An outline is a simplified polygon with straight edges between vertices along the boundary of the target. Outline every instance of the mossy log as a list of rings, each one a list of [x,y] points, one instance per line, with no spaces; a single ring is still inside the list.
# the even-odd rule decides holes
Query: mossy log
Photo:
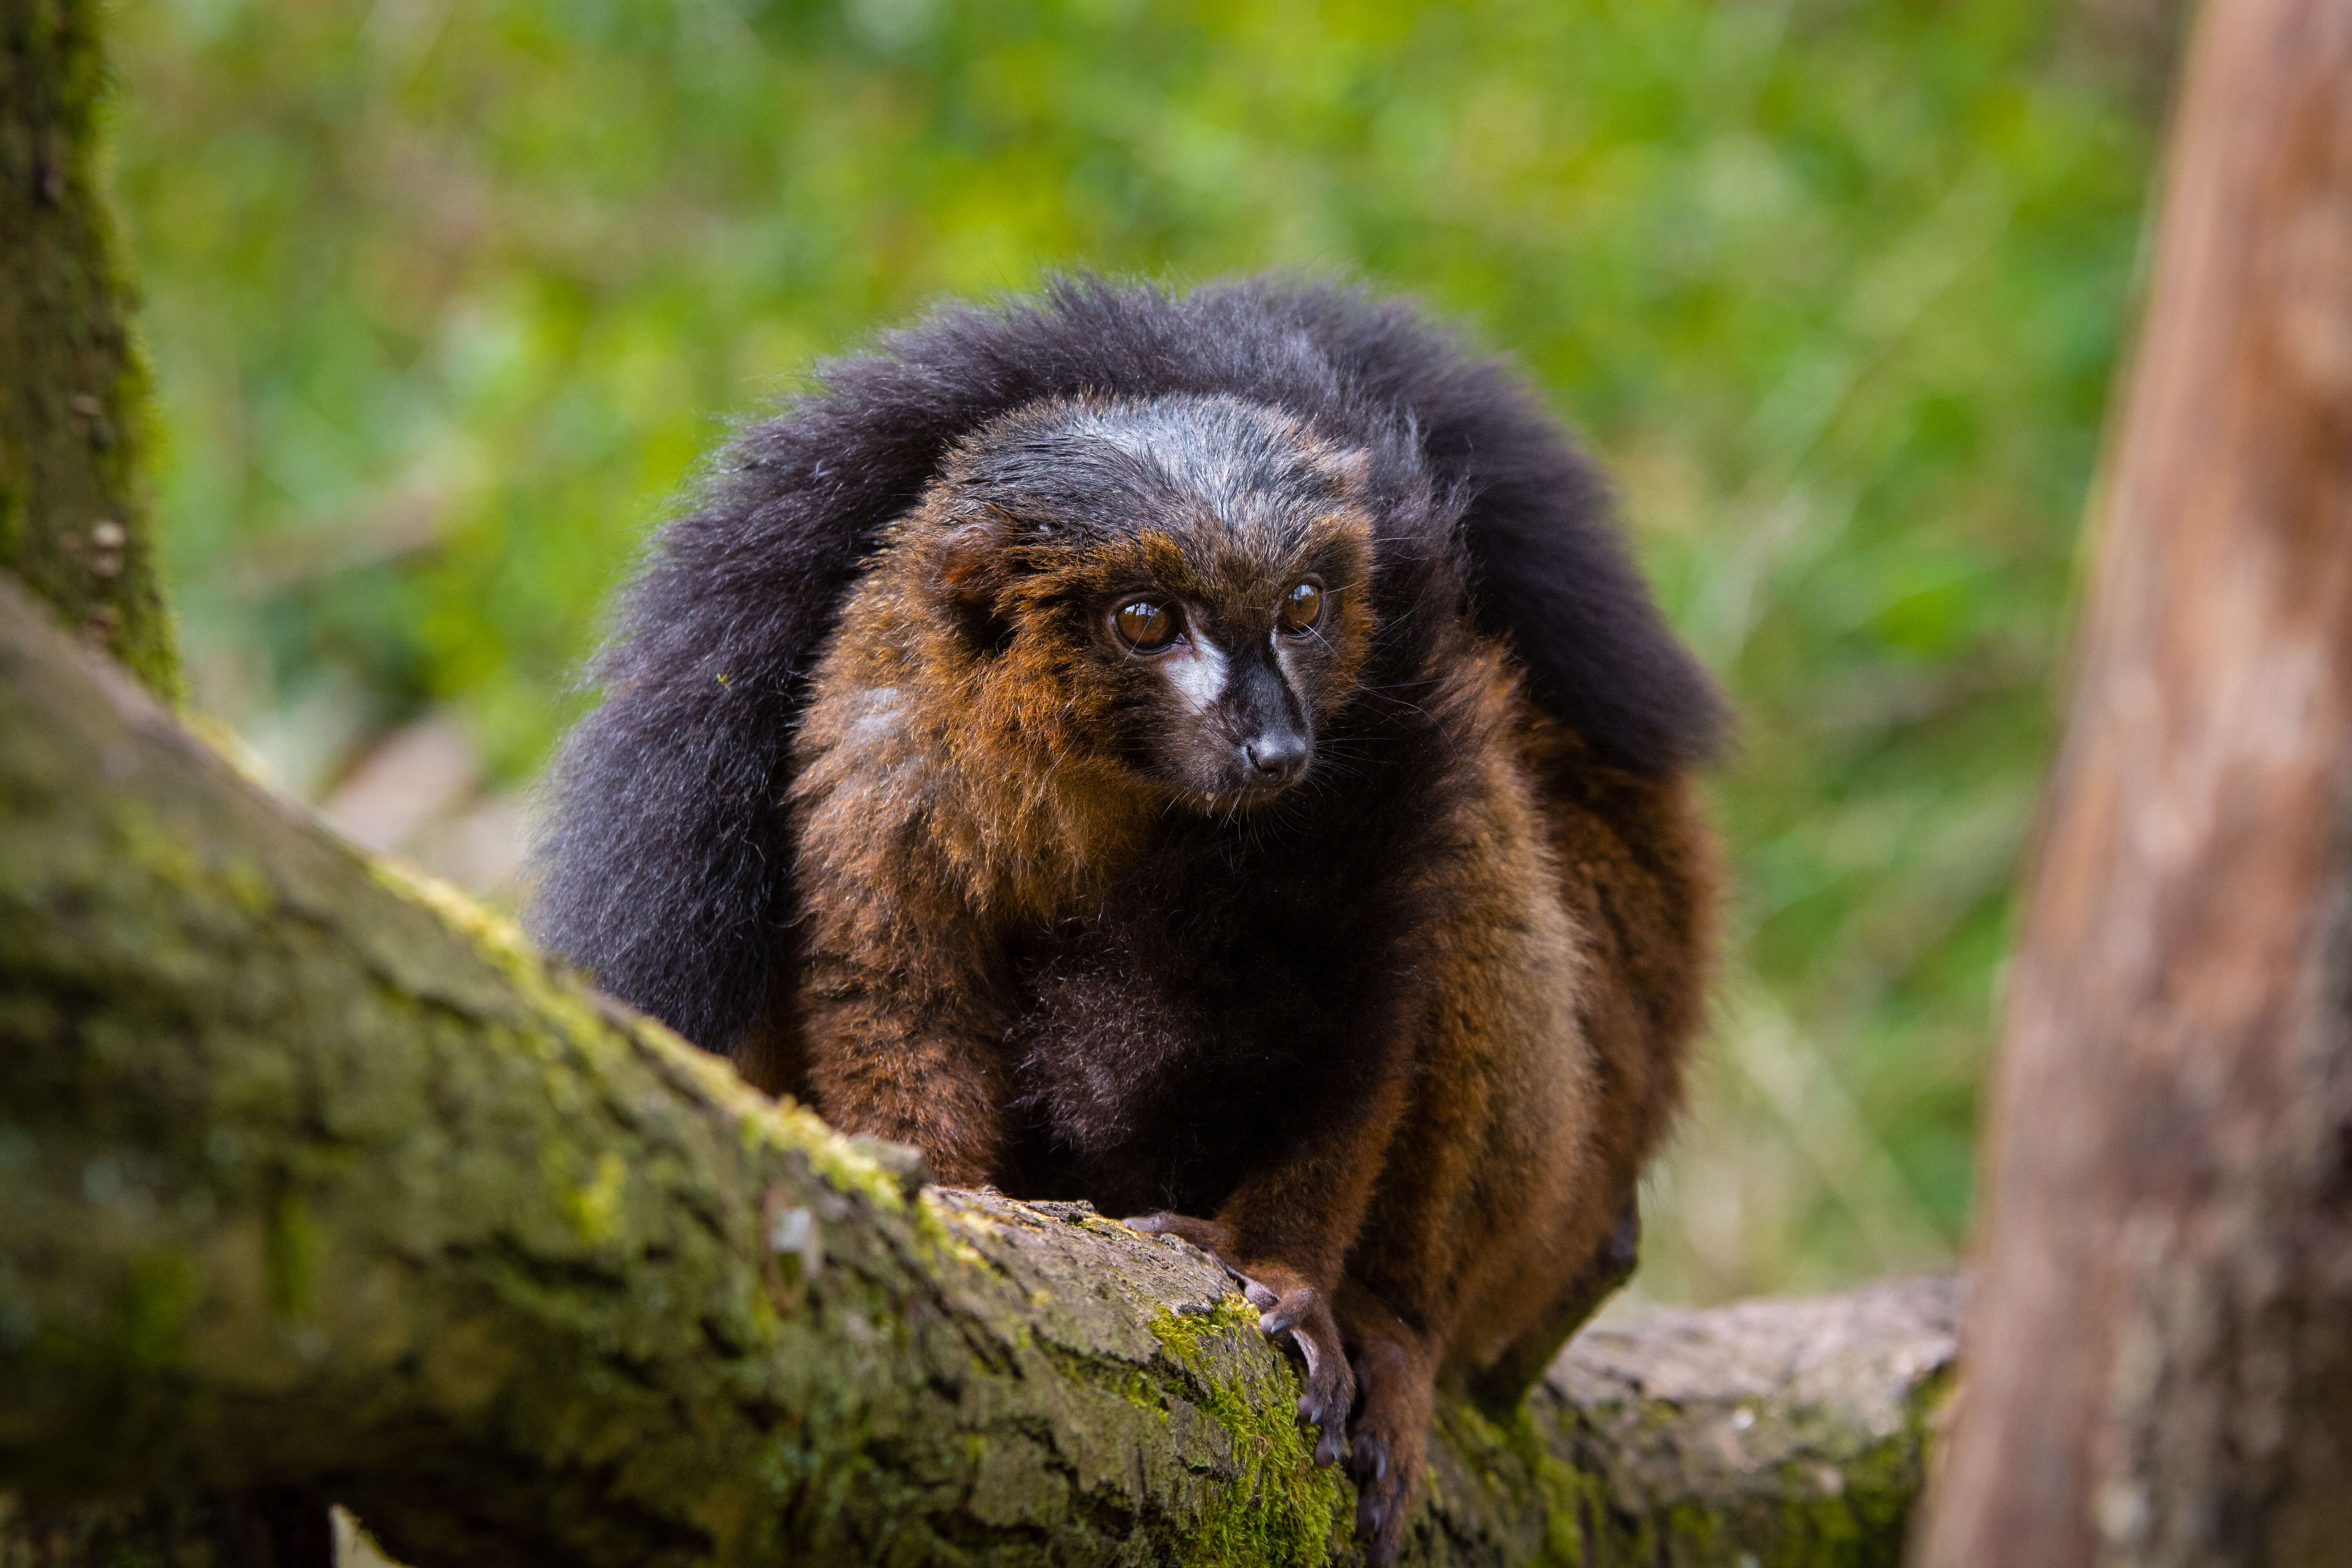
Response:
[[[1351,1501],[1339,1471],[1314,1468],[1293,1417],[1297,1376],[1205,1256],[1073,1207],[928,1187],[907,1151],[841,1140],[806,1111],[751,1092],[721,1063],[613,1004],[454,895],[367,858],[251,784],[0,578],[0,1473],[16,1563],[102,1558],[85,1539],[45,1559],[40,1510],[65,1502],[81,1536],[104,1525],[103,1499],[283,1494],[346,1503],[406,1563],[675,1565],[780,1562],[1290,1563],[1347,1559]],[[1920,1474],[1923,1432],[1952,1354],[1955,1287],[1928,1280],[1823,1303],[1760,1303],[1582,1337],[1506,1428],[1449,1405],[1412,1553],[1421,1563],[1894,1563]]]

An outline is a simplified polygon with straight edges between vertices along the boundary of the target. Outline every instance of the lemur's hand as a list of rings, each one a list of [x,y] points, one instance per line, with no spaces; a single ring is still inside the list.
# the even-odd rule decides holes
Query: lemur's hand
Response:
[[[1298,1419],[1318,1429],[1314,1459],[1326,1467],[1339,1458],[1347,1419],[1355,1397],[1355,1380],[1327,1293],[1287,1267],[1269,1260],[1244,1260],[1234,1256],[1232,1230],[1218,1222],[1161,1213],[1126,1219],[1128,1226],[1144,1234],[1178,1237],[1210,1253],[1242,1284],[1244,1296],[1260,1311],[1260,1331],[1269,1338],[1287,1337],[1304,1359],[1307,1387],[1297,1405]]]

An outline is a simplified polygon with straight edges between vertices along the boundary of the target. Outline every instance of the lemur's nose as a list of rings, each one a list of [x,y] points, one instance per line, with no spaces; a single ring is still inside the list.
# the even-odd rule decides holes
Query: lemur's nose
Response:
[[[1244,744],[1244,750],[1249,763],[1260,781],[1269,783],[1293,781],[1305,771],[1309,750],[1305,737],[1291,728],[1266,731]]]

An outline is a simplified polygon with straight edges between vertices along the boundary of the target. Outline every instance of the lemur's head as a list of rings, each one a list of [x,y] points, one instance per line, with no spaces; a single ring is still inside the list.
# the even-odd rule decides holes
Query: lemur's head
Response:
[[[1354,692],[1373,635],[1371,521],[1360,495],[1369,455],[1331,447],[1280,411],[1229,397],[1174,396],[1138,401],[1074,400],[1034,404],[988,424],[953,450],[910,542],[929,596],[979,671],[974,718],[1009,725],[1097,775],[1126,780],[1160,797],[1217,811],[1267,801],[1315,769],[1318,731]]]

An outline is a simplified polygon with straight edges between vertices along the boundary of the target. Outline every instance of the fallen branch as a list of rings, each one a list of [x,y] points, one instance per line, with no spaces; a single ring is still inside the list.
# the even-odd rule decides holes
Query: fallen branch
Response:
[[[724,1065],[608,1002],[458,897],[372,861],[247,783],[115,669],[85,653],[0,580],[0,1483],[18,1497],[0,1559],[39,1563],[49,1500],[289,1493],[344,1503],[415,1568],[479,1562],[646,1565],[787,1561],[1310,1563],[1348,1556],[1352,1501],[1339,1470],[1313,1468],[1292,1416],[1297,1380],[1206,1257],[1070,1207],[924,1187],[906,1151],[854,1143],[745,1088]],[[1893,1563],[1919,1478],[1922,1433],[1951,1353],[1953,1287],[1925,1281],[1825,1303],[1761,1303],[1583,1336],[1507,1430],[1454,1405],[1442,1415],[1433,1500],[1411,1550],[1420,1562]]]

